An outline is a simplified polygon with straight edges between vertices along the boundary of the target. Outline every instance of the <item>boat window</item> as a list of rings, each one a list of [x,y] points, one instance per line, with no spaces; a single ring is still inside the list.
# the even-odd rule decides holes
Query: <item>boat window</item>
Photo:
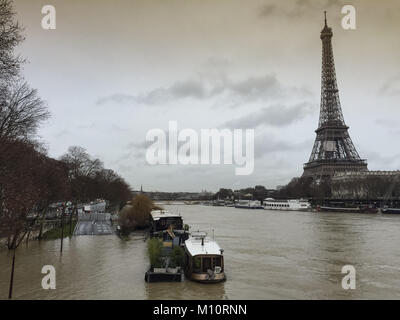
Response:
[[[205,257],[201,260],[203,260],[202,263],[203,264],[202,269],[203,272],[207,272],[208,269],[212,269],[211,260],[211,258],[209,257]]]
[[[193,260],[193,268],[194,272],[201,272],[201,258],[198,257],[194,257]]]
[[[215,269],[215,267],[222,267],[221,259],[222,261],[221,257],[217,257],[213,258],[213,269]]]

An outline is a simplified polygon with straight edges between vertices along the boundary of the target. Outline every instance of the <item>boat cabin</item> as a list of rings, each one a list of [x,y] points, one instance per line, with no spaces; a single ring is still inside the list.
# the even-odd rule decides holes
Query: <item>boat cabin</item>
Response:
[[[207,234],[204,232],[191,233],[191,237],[185,241],[185,254],[186,252],[185,271],[186,277],[192,280],[200,282],[220,282],[225,280],[224,266],[223,251],[216,242],[207,238]]]
[[[183,221],[181,216],[177,214],[174,214],[164,210],[153,210],[151,213],[151,231],[152,233],[162,231],[169,230],[167,229],[183,230]]]

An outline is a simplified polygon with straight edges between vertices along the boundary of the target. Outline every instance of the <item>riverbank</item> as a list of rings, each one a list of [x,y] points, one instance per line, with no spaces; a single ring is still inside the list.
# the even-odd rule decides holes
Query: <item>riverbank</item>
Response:
[[[49,240],[60,239],[62,234],[62,230],[61,226],[54,228],[47,231],[43,234],[42,239],[45,240]],[[65,224],[63,227],[64,231],[63,232],[64,239],[66,237],[72,236],[76,225],[77,223],[76,219],[75,221],[72,221],[72,226],[70,229],[70,223]]]
[[[52,240],[55,239],[61,238],[61,228],[59,227],[54,227],[54,225],[50,224],[45,224],[43,227],[43,232],[42,239]],[[38,240],[40,232],[40,228],[38,227],[37,227],[29,233],[29,241]],[[0,238],[0,250],[3,249],[8,249],[7,242],[8,244],[8,240],[5,236],[4,238]],[[64,233],[65,237],[70,235],[69,234],[69,224],[66,225],[68,225],[68,229],[64,228]],[[28,233],[23,240],[25,242],[28,237]],[[72,233],[74,229],[76,222],[73,224]]]

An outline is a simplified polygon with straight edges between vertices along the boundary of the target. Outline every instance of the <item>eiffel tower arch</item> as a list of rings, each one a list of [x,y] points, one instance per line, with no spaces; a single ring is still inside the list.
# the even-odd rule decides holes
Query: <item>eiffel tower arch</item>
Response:
[[[321,98],[319,124],[316,133],[316,137],[309,161],[304,166],[303,178],[311,176],[316,179],[333,176],[337,172],[352,172],[367,171],[367,160],[361,159],[352,141],[348,132],[349,127],[345,123],[340,103],[338,86],[337,85],[335,68],[332,45],[332,29],[327,26],[326,13],[325,11],[325,24],[320,36],[322,43],[322,64],[321,87]]]

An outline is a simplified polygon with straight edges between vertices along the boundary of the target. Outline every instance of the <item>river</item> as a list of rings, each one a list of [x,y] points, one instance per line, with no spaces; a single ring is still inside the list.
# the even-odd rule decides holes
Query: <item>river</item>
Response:
[[[59,252],[60,240],[30,241],[28,245],[24,243],[17,249],[14,292],[15,299],[400,299],[400,216],[302,212],[282,212],[262,210],[252,210],[194,205],[166,205],[167,210],[180,213],[193,230],[206,230],[211,238],[214,230],[215,239],[224,250],[227,281],[219,284],[200,284],[187,280],[181,283],[144,283],[144,274],[148,266],[144,233],[138,232],[132,235],[129,240],[122,240],[114,235],[92,236],[78,236],[65,239],[62,257]],[[3,249],[0,253],[0,299],[7,299],[11,260],[11,255]],[[41,286],[42,277],[41,270],[43,265],[53,265],[56,270],[56,290],[44,290]],[[341,272],[343,265],[353,265],[356,270],[356,290],[342,290],[341,281],[344,276]]]

